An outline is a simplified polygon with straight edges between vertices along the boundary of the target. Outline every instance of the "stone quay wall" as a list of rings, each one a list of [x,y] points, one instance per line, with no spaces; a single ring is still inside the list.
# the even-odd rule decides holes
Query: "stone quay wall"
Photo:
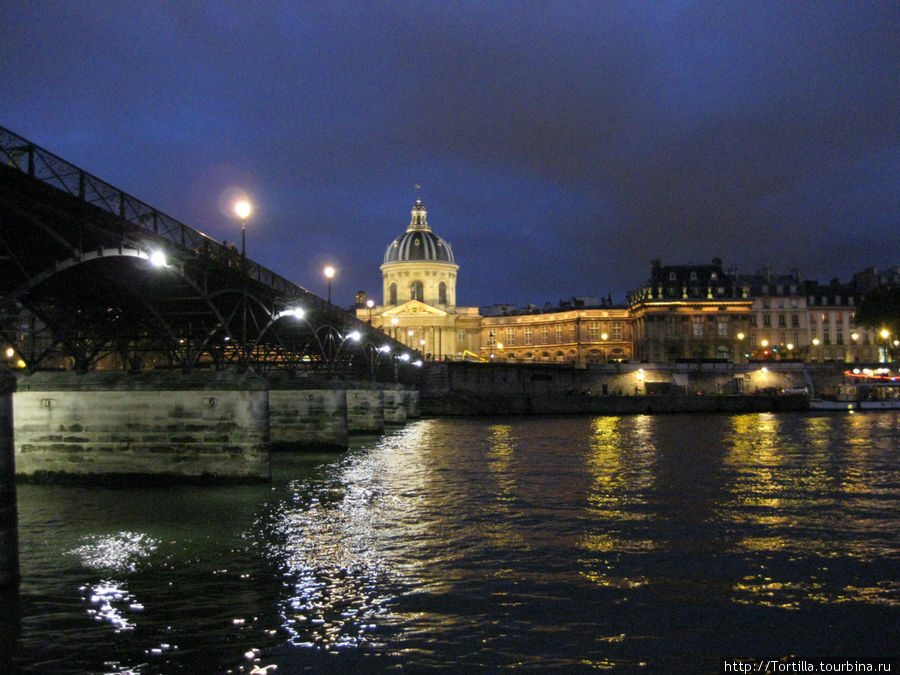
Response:
[[[843,380],[844,365],[811,365],[798,362],[739,363],[595,364],[582,368],[559,364],[544,364],[449,362],[426,363],[421,400],[422,413],[428,415],[509,414],[618,414],[719,411],[738,412],[808,410],[809,396]],[[807,393],[782,393],[791,389],[803,389]]]
[[[101,373],[78,375],[71,373],[44,373],[19,377],[18,392],[12,396],[16,476],[28,480],[99,476],[118,481],[156,476],[176,479],[262,481],[270,479],[270,451],[347,449],[350,433],[382,434],[386,424],[401,424],[418,413],[418,391],[392,385],[385,388],[356,383],[271,380],[233,373],[137,373]]]

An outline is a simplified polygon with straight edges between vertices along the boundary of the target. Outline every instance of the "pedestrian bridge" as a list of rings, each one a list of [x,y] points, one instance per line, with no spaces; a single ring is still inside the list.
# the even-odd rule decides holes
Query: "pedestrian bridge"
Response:
[[[46,370],[65,370],[79,373],[100,370],[210,369],[301,377],[389,382],[413,378],[421,356],[355,317],[225,245],[167,215],[7,129],[0,127],[0,334],[7,363],[31,373]]]

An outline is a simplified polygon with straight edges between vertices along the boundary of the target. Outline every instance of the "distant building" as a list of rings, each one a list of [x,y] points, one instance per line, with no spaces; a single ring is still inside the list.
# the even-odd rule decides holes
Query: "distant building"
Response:
[[[730,361],[743,360],[750,323],[752,300],[735,278],[723,271],[721,260],[717,258],[710,264],[696,264],[663,266],[660,260],[653,260],[650,278],[644,287],[629,294],[629,309],[636,355],[640,360],[654,362],[686,360],[713,360]]]
[[[649,362],[775,360],[870,362],[878,360],[878,335],[855,325],[856,308],[862,295],[880,286],[900,285],[900,266],[881,272],[872,267],[855,275],[851,284],[842,284],[836,279],[826,285],[803,279],[798,269],[786,274],[774,274],[767,269],[747,276],[725,271],[719,257],[706,264],[663,265],[660,260],[652,260],[649,281],[629,294],[627,304],[615,305],[610,297],[573,297],[552,306],[497,304],[482,308],[456,306],[458,264],[448,243],[431,230],[425,208],[417,199],[408,228],[387,247],[382,263],[383,299],[380,305],[362,293],[357,296],[357,315],[430,359],[570,363],[579,367],[608,362],[637,360]]]
[[[630,316],[627,306],[604,305],[598,302],[597,306],[580,307],[564,306],[539,310],[533,307],[497,316],[481,317],[481,345],[479,353],[483,359],[529,362],[569,362],[582,367],[590,363],[606,363],[612,361],[626,361],[634,358]]]
[[[357,316],[430,359],[461,358],[467,352],[477,352],[479,345],[479,316],[477,307],[456,307],[456,285],[458,268],[450,244],[432,231],[427,221],[427,211],[418,199],[412,210],[410,223],[405,232],[388,245],[381,266],[383,282],[383,302],[370,308],[357,301]]]

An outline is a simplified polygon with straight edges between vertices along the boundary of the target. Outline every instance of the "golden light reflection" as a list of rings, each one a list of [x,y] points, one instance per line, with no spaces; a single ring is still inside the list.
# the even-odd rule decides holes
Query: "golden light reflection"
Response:
[[[655,451],[652,446],[654,429],[651,416],[642,415],[628,418],[616,417],[597,417],[592,421],[589,451],[585,459],[585,469],[591,480],[587,496],[590,517],[613,524],[614,530],[583,532],[575,546],[585,554],[579,561],[585,566],[580,573],[593,584],[604,588],[633,589],[646,585],[649,579],[642,575],[623,576],[618,570],[619,556],[624,553],[642,554],[657,548],[657,543],[651,540],[622,536],[626,523],[645,520],[652,517],[650,511],[640,508],[643,504],[643,493],[652,486]]]
[[[515,446],[512,425],[493,425],[488,429],[487,467],[491,475],[497,484],[499,496],[500,501],[511,501],[515,495],[515,475],[510,470],[514,456]]]

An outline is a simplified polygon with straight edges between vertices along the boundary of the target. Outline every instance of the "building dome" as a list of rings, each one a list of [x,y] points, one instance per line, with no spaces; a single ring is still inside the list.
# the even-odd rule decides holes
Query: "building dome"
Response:
[[[411,222],[406,232],[397,238],[388,246],[384,256],[383,264],[425,261],[448,263],[454,264],[454,258],[450,245],[432,231],[426,221],[426,210],[418,199],[413,209]]]

